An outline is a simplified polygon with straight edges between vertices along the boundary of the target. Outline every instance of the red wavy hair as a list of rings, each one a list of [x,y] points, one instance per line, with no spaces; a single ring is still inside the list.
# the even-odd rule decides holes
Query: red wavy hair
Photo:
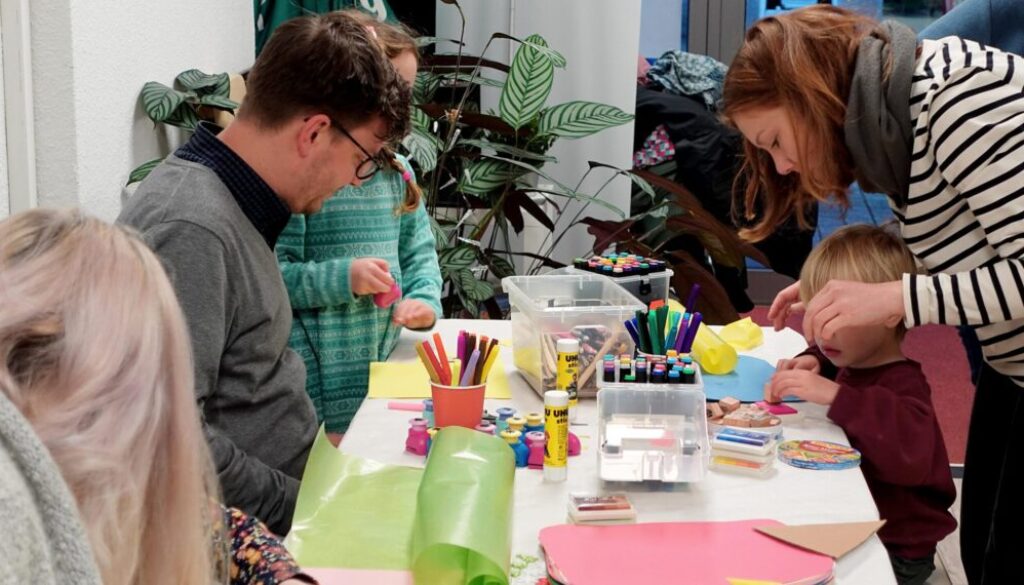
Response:
[[[745,40],[731,64],[724,85],[723,95],[725,120],[735,127],[732,119],[738,113],[755,109],[782,107],[789,113],[797,138],[798,166],[802,172],[781,175],[776,172],[771,155],[744,140],[745,157],[736,184],[739,199],[739,185],[746,183],[742,196],[743,221],[746,225],[740,235],[751,241],[761,241],[792,214],[796,214],[799,226],[808,229],[807,211],[811,204],[831,198],[844,207],[848,206],[848,189],[853,180],[851,156],[844,142],[844,122],[857,50],[860,40],[877,26],[876,21],[841,8],[821,5],[808,7],[758,21],[746,33]]]

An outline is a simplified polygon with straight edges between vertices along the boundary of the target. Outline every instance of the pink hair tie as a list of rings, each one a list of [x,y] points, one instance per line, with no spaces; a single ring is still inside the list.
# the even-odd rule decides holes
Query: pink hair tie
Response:
[[[412,182],[412,174],[408,169],[404,169],[406,170],[403,170],[402,177],[405,182],[410,183]]]

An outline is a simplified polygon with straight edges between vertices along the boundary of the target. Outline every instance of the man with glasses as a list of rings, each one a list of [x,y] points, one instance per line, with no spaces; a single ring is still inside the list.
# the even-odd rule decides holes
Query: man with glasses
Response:
[[[192,138],[152,172],[124,207],[118,221],[137,228],[166,265],[190,328],[195,366],[197,400],[226,503],[262,519],[279,535],[288,532],[304,464],[317,430],[317,418],[306,391],[303,361],[287,345],[293,315],[272,248],[293,213],[315,213],[336,190],[369,178],[382,166],[381,149],[407,133],[410,93],[365,28],[343,12],[293,19],[279,26],[249,72],[246,97],[233,123],[219,134],[213,125],[201,124]]]

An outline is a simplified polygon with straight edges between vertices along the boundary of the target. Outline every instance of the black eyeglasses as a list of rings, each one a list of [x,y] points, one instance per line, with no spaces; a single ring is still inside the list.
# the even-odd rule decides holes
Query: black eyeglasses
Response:
[[[357,167],[356,172],[356,176],[359,180],[364,181],[370,179],[386,165],[385,161],[381,155],[373,155],[366,149],[336,120],[333,117],[327,116],[333,127],[359,148],[366,157]]]

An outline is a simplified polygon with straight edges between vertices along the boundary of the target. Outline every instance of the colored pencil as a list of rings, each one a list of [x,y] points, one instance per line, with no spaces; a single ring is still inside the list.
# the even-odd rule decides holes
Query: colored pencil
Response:
[[[697,312],[693,314],[682,348],[682,353],[690,353],[702,319],[701,313]]]
[[[451,385],[451,380],[447,376],[441,364],[429,342],[430,341],[423,341],[422,345],[427,356],[439,380],[442,385]]]
[[[479,361],[480,353],[478,349],[474,349],[471,355],[463,373],[460,385],[464,387],[472,385],[476,369],[477,362]]]
[[[423,343],[417,343],[415,346],[417,353],[424,365],[432,382],[437,383],[442,383],[437,372],[432,365],[430,360],[425,351]]]
[[[662,354],[660,343],[662,339],[662,334],[658,327],[658,320],[657,313],[652,311],[647,314],[647,322],[650,338],[650,353],[657,355]]]
[[[438,361],[442,369],[441,373],[443,374],[447,380],[447,384],[450,386],[452,379],[449,360],[441,337],[439,333],[433,333],[433,339],[435,344]]]
[[[481,376],[479,383],[486,383],[491,369],[496,359],[498,354],[497,350],[492,349],[488,354],[484,363]],[[492,344],[495,342],[492,339]]]
[[[633,340],[636,346],[642,350],[640,337],[635,324],[634,320],[626,320],[624,324],[629,334]]]
[[[669,330],[665,344],[666,350],[675,348],[677,336],[678,337],[681,314],[677,312],[672,312],[671,314]]]
[[[685,310],[692,313],[695,312],[695,304],[697,300],[698,295],[700,291],[700,286],[698,283],[694,283],[691,288],[686,303],[684,307]]]
[[[460,380],[461,360],[457,359],[452,362],[452,385],[457,386]]]
[[[678,353],[682,353],[682,346],[688,330],[691,319],[691,314],[688,312],[684,312],[681,320],[679,332],[677,334],[676,342],[674,348]]]

